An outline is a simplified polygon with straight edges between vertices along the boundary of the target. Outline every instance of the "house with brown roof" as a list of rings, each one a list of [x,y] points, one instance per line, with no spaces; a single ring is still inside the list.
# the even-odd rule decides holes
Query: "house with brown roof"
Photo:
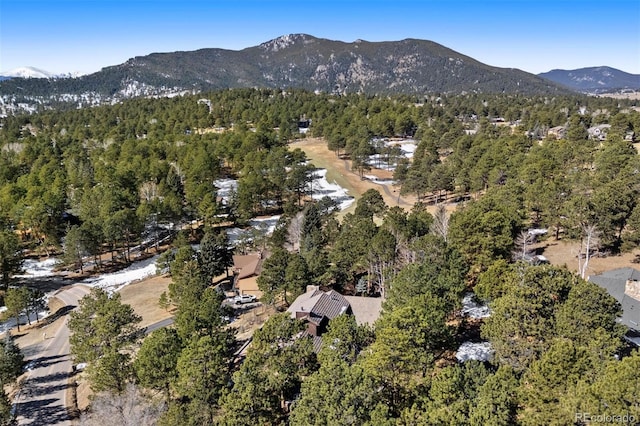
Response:
[[[257,276],[261,273],[262,257],[260,253],[252,253],[245,255],[233,255],[233,277],[230,279],[227,278],[226,274],[215,278],[216,281],[222,284],[222,288],[228,297],[236,295],[250,294],[260,298],[262,294],[257,285]]]
[[[237,280],[243,279],[259,275],[259,270],[261,263],[262,259],[260,253],[253,253],[245,255],[233,255],[233,270]]]
[[[379,318],[382,308],[382,298],[369,298],[353,296],[344,296],[334,290],[324,292],[317,286],[309,285],[306,292],[300,296],[291,304],[287,310],[293,318],[304,320],[307,324],[307,329],[305,334],[312,337],[314,341],[314,350],[319,351],[321,342],[321,337],[326,331],[331,320],[342,314],[353,315],[358,325],[368,324],[372,325]]]

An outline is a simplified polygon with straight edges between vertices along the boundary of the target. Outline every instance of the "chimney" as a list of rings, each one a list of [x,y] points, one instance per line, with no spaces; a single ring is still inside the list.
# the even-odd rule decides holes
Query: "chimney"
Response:
[[[630,297],[636,300],[640,301],[640,281],[636,280],[627,280],[625,286],[625,294]]]

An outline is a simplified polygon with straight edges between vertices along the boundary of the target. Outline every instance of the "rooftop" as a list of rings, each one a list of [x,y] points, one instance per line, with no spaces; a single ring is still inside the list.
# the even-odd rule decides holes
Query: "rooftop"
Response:
[[[636,283],[640,282],[640,271],[628,267],[626,268],[620,268],[604,272],[600,275],[590,276],[588,280],[598,285],[604,289],[621,304],[623,312],[620,323],[634,330],[640,331],[640,300],[632,295],[633,293],[629,291],[628,283]]]

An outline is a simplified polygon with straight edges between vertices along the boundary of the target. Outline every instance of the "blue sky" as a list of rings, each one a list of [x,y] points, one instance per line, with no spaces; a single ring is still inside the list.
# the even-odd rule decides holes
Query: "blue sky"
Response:
[[[490,65],[518,68],[535,74],[556,68],[567,69],[605,65],[640,75],[640,0],[477,0],[398,0],[286,1],[256,0],[242,1],[218,0],[0,0],[0,71],[6,71],[22,66],[32,66],[52,72],[94,72],[105,66],[120,64],[130,58],[152,53],[213,47],[237,50],[259,44],[284,34],[305,33],[318,37],[349,42],[359,39],[371,41],[390,41],[411,38],[431,40]]]

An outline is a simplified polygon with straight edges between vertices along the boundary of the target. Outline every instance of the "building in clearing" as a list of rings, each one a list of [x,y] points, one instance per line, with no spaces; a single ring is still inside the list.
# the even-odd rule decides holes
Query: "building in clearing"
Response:
[[[327,330],[329,324],[332,319],[342,314],[353,315],[358,325],[372,324],[379,318],[382,308],[382,299],[356,296],[344,296],[333,290],[326,292],[320,290],[318,286],[311,286],[307,286],[307,292],[298,297],[287,309],[292,318],[300,319],[306,321],[307,327],[305,334],[313,338],[314,344],[314,350],[319,351],[321,343],[321,337]]]

